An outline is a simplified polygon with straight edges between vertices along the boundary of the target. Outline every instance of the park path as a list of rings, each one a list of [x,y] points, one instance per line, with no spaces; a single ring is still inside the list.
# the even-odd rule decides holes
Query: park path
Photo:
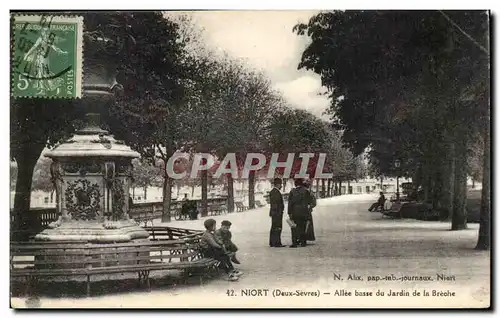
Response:
[[[268,207],[213,217],[219,222],[226,219],[231,221],[234,240],[240,248],[239,258],[242,263],[238,268],[246,274],[237,282],[229,282],[222,279],[211,280],[202,285],[176,286],[165,286],[149,292],[132,292],[80,299],[58,298],[40,298],[41,307],[129,307],[153,308],[176,307],[349,307],[385,307],[389,306],[408,307],[488,307],[490,303],[490,252],[474,251],[477,235],[477,224],[470,224],[469,229],[461,231],[449,231],[449,223],[412,220],[395,220],[383,218],[380,213],[369,213],[366,209],[377,196],[367,195],[348,195],[320,200],[314,214],[316,241],[313,245],[298,249],[268,247],[269,224]],[[396,277],[411,276],[430,276],[434,281],[368,281],[368,276],[392,276]],[[176,227],[203,229],[203,219],[195,221],[175,221],[167,224]],[[396,291],[420,292],[421,296],[388,296],[389,290]],[[285,292],[305,292],[300,296],[271,296],[276,289]],[[290,231],[286,224],[281,238],[284,244],[290,244]],[[448,281],[437,281],[437,273],[455,278]],[[25,299],[12,299],[13,306],[24,306]],[[354,296],[355,292],[373,292],[372,296]],[[259,293],[259,289],[262,296],[246,296],[245,293]],[[352,296],[335,296],[335,292],[339,294],[352,292]],[[319,292],[319,296],[305,295],[306,292]],[[349,280],[349,275],[359,277],[363,280]],[[376,296],[377,290],[383,291],[385,296]],[[429,296],[423,296],[423,290],[429,291]]]

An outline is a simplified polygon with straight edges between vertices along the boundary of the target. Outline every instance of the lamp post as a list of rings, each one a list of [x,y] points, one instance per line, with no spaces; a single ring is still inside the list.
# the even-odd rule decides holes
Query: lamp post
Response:
[[[397,171],[397,184],[396,199],[398,202],[400,197],[399,186],[399,169],[401,165],[401,163],[399,159],[397,159],[396,161],[395,159],[394,165]]]

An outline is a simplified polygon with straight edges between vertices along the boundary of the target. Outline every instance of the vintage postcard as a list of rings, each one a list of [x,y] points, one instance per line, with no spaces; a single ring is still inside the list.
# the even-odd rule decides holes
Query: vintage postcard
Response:
[[[162,11],[11,12],[10,109],[10,300],[11,308],[333,308],[491,308],[491,296],[490,11],[442,10],[412,11],[355,10],[301,11]]]

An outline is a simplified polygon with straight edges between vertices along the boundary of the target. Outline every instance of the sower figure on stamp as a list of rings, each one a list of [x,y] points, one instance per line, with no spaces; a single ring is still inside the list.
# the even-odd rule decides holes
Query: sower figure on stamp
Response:
[[[52,50],[60,54],[68,54],[68,52],[62,50],[54,44],[54,38],[51,39],[49,29],[46,27],[41,29],[40,36],[34,44],[25,55],[23,59],[24,61],[33,65],[34,71],[34,75],[37,79],[33,86],[39,90],[38,94],[44,94],[47,90],[51,91],[57,89],[62,83],[62,79],[58,78],[52,78],[55,74],[49,70],[49,60],[48,56],[51,49]]]
[[[290,191],[288,202],[288,212],[290,219],[296,224],[295,228],[292,228],[292,244],[290,247],[294,248],[298,246],[306,246],[306,234],[305,236],[306,225],[309,215],[309,209],[313,204],[315,200],[309,190],[304,185],[303,179],[295,179],[295,188]]]
[[[271,218],[271,225],[269,243],[270,247],[282,247],[284,246],[281,241],[281,235],[283,223],[283,218],[284,206],[283,199],[282,195],[280,191],[282,186],[282,179],[276,178],[273,182],[274,187],[270,192],[270,211],[269,215]]]

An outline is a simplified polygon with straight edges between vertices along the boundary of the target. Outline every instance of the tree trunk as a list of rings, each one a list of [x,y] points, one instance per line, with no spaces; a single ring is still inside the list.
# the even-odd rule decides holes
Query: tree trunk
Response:
[[[282,185],[283,183],[283,193],[286,192],[286,185],[288,181],[288,179],[284,179],[281,181],[283,181]]]
[[[331,193],[332,179],[328,179],[327,184],[327,197],[331,197],[332,196]]]
[[[426,160],[422,165],[421,175],[423,195],[423,202],[427,203],[429,199],[430,191],[430,181],[429,164]]]
[[[347,194],[351,194],[350,187],[350,182],[348,179],[347,184]]]
[[[491,227],[490,221],[491,207],[490,172],[490,132],[489,109],[488,110],[487,123],[485,124],[484,139],[483,167],[482,180],[482,187],[480,217],[480,226],[478,234],[478,241],[475,249],[484,250],[489,250],[491,247],[490,226]]]
[[[194,193],[195,187],[196,186],[192,185],[192,193],[191,198],[195,197],[194,196]]]
[[[18,169],[14,202],[14,208],[13,210],[15,221],[13,225],[14,230],[21,231],[28,230],[34,226],[39,226],[36,224],[30,224],[30,214],[31,190],[33,173],[38,157],[35,158],[36,154],[36,151],[30,152],[27,150],[16,158],[15,157]]]
[[[231,174],[228,174],[227,177],[227,191],[228,197],[227,201],[228,207],[228,213],[230,213],[234,212],[234,182],[233,178]]]
[[[132,189],[132,199],[135,199],[135,186],[133,186]]]
[[[321,192],[320,196],[321,198],[325,198],[326,195],[327,197],[326,183],[325,179],[321,179]],[[330,186],[330,182],[329,181],[331,180],[328,180],[328,187]]]
[[[201,202],[201,216],[204,217],[208,215],[208,171],[206,170],[202,170],[201,173],[201,185],[202,189]]]
[[[441,203],[439,204],[441,212],[441,219],[451,221],[451,217],[453,213],[454,189],[455,176],[454,143],[448,143],[447,148],[447,153],[445,161],[443,163],[442,183],[441,200],[440,198]]]
[[[170,206],[171,204],[171,195],[173,183],[173,179],[169,177],[168,173],[164,170],[163,192],[163,204],[162,219],[161,217],[162,222],[170,222],[171,220]]]
[[[452,221],[452,230],[461,230],[467,228],[467,212],[466,208],[467,188],[467,165],[466,142],[465,138],[457,139],[458,141],[455,145],[455,174],[454,193]]]
[[[342,180],[340,180],[339,183],[339,195],[342,195]]]
[[[56,190],[52,190],[50,193],[50,203],[53,203],[53,198],[55,191]]]
[[[439,169],[434,169],[433,173],[431,177],[431,201],[433,209],[437,209],[438,208],[439,198],[441,197],[441,193],[443,190],[442,184],[443,178],[442,173],[443,171]],[[442,163],[438,162],[434,162],[434,166],[436,167],[440,167]]]
[[[251,170],[249,174],[248,185],[248,191],[249,205],[249,209],[254,209],[255,207],[255,171]]]
[[[146,186],[143,188],[144,192],[144,201],[148,200],[147,199],[147,186]]]

